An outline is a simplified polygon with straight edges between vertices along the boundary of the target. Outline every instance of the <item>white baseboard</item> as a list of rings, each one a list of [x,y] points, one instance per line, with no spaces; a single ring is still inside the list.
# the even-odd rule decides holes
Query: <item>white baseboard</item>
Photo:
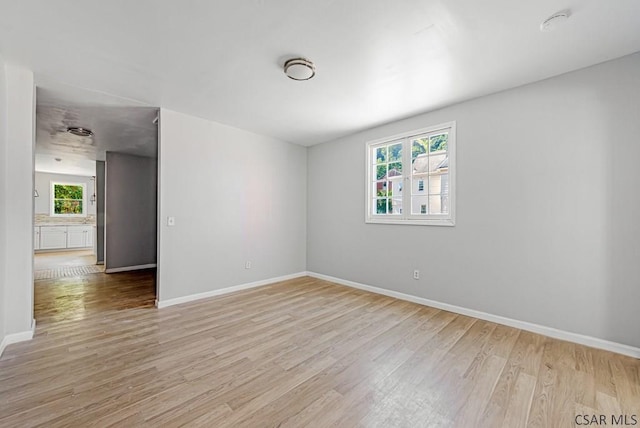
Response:
[[[146,269],[152,268],[156,268],[158,264],[154,263],[153,264],[149,264],[130,266],[114,268],[105,269],[105,273],[113,273],[130,271]]]
[[[26,331],[10,334],[4,337],[0,344],[0,355],[1,357],[4,351],[7,346],[16,343],[31,340],[34,335],[36,326],[36,322],[34,318],[32,321],[31,329]]]
[[[165,300],[156,301],[156,307],[160,309],[171,306],[198,300],[230,293],[272,284],[278,282],[301,277],[307,276],[307,272],[301,272],[292,274],[268,279],[238,285],[191,295]]]
[[[436,301],[385,289],[313,272],[307,272],[308,276],[367,291],[436,308],[520,329],[554,338],[625,355],[640,359],[640,348],[609,341],[594,337],[566,331],[524,321],[504,317]]]

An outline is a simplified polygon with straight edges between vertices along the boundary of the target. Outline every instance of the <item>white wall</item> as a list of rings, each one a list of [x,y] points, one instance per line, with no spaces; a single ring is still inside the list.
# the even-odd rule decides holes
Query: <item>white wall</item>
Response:
[[[0,143],[2,154],[2,190],[0,194],[0,203],[4,208],[0,226],[3,230],[0,246],[4,246],[0,264],[2,276],[4,314],[4,338],[12,341],[28,339],[32,328],[33,308],[33,268],[32,264],[33,242],[33,173],[35,97],[33,75],[30,71],[7,64],[5,70],[5,83],[2,92],[6,94],[6,121],[2,133],[6,128],[6,141],[3,135]]]
[[[91,204],[89,201],[89,197],[93,194],[94,188],[94,183],[91,177],[62,174],[58,174],[39,172],[35,172],[35,189],[38,191],[39,197],[35,198],[35,214],[50,214],[51,200],[51,181],[74,183],[84,183],[86,186],[87,210],[87,215],[96,215],[96,204]]]
[[[0,356],[3,350],[2,346],[5,338],[5,327],[6,307],[5,290],[7,281],[6,270],[7,261],[6,258],[7,227],[6,218],[6,212],[7,198],[6,194],[7,172],[7,135],[6,131],[7,127],[7,84],[5,72],[5,64],[1,55],[0,58]]]
[[[309,149],[307,270],[455,305],[634,346],[640,346],[640,221],[640,169],[638,165],[640,158],[640,53],[621,59],[397,122]],[[366,141],[453,120],[457,121],[457,223],[455,227],[436,227],[365,224],[365,145]],[[421,269],[421,280],[412,280],[412,270]]]
[[[105,195],[106,199],[105,222],[105,266],[108,273],[116,269],[129,268],[156,264],[157,216],[157,159],[118,153],[106,152],[106,188]]]
[[[159,269],[159,298],[161,302],[171,299],[304,271],[306,266],[306,148],[213,122],[162,109],[160,124],[159,165],[160,206]],[[175,217],[175,227],[167,227],[167,216]],[[252,261],[252,269],[245,269],[245,261]]]

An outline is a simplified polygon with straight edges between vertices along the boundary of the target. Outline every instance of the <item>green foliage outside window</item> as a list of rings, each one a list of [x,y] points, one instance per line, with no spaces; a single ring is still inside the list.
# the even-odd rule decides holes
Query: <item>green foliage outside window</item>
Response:
[[[448,134],[444,134],[436,135],[429,137],[413,140],[412,147],[412,159],[414,159],[418,156],[422,154],[427,153],[427,151],[434,152],[442,150],[447,150],[448,146]]]
[[[83,196],[84,191],[83,186],[75,185],[54,184],[54,214],[65,214],[78,215],[83,214]]]

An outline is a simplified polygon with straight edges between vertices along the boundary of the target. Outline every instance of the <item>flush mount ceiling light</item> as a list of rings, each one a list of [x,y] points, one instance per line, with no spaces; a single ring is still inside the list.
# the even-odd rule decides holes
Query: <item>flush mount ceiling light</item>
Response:
[[[290,78],[294,80],[302,81],[311,79],[315,74],[315,67],[314,63],[304,58],[295,58],[287,60],[284,64],[284,71],[286,75]]]
[[[544,32],[548,32],[552,31],[565,22],[570,16],[570,10],[564,10],[554,14],[548,18],[543,21],[540,25],[540,31]]]
[[[89,129],[88,129],[80,127],[68,127],[67,132],[77,136],[84,137],[91,137],[95,134]]]

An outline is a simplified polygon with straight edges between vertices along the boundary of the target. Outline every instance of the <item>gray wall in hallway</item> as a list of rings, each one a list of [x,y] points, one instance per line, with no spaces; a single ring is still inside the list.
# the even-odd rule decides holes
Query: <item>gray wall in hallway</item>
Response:
[[[105,225],[105,161],[96,161],[96,195],[97,199],[96,204],[96,229],[97,233],[96,242],[96,258],[98,263],[104,263]]]
[[[108,152],[106,159],[106,196],[105,219],[105,269],[112,269],[156,263],[157,219],[157,163],[156,159],[117,153]]]

